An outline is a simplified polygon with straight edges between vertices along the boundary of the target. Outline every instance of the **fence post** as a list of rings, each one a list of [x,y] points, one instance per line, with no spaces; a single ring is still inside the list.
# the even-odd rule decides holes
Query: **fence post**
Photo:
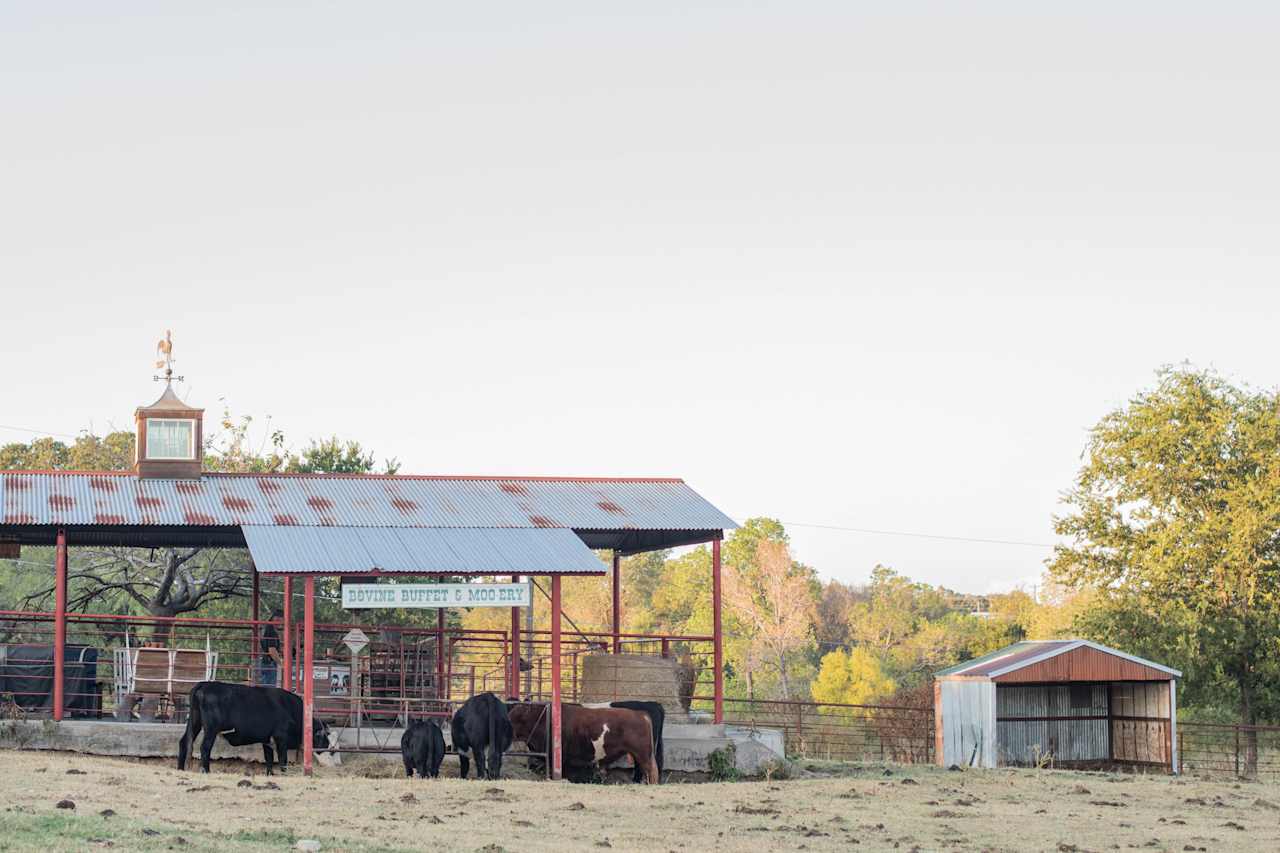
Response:
[[[1180,729],[1177,734],[1178,748],[1178,771],[1179,775],[1182,775],[1184,767],[1184,732]]]
[[[1235,732],[1235,774],[1238,778],[1240,775],[1240,729],[1237,725],[1234,730]]]
[[[797,715],[796,725],[797,739],[797,752],[804,752],[803,725],[803,704],[797,703],[796,707]]]

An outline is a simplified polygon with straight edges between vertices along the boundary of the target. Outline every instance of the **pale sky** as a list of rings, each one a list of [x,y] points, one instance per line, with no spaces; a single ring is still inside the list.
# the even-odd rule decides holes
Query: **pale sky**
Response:
[[[1280,7],[1273,3],[591,3],[0,3],[0,442],[32,439],[14,426],[65,434],[130,426],[132,409],[160,394],[150,379],[155,340],[171,327],[188,402],[271,420],[297,447],[332,432],[401,459],[405,473],[678,475],[732,516],[769,515],[791,522],[1048,543],[1059,493],[1071,483],[1090,425],[1151,380],[1157,366],[1187,359],[1257,386],[1274,386],[1280,263],[1280,78]],[[1035,580],[1048,549],[906,538],[792,526],[796,555],[826,576],[859,582],[880,562],[916,578],[981,593]]]

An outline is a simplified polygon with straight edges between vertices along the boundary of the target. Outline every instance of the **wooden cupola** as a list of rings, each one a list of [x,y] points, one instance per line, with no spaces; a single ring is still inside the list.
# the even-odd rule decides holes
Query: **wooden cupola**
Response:
[[[136,471],[141,478],[186,479],[199,479],[202,469],[202,427],[204,410],[192,407],[182,402],[173,391],[171,385],[166,383],[165,391],[154,404],[136,409]]]

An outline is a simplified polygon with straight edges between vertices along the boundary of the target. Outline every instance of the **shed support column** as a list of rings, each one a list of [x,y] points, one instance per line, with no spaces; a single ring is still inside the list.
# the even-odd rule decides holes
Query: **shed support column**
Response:
[[[67,581],[67,546],[65,529],[59,528],[56,535],[55,566],[55,590],[54,655],[53,718],[57,722],[63,720],[65,705],[65,657],[66,635]]]
[[[518,697],[520,692],[520,663],[521,659],[520,640],[520,607],[512,607],[510,617],[510,675],[507,686],[508,698]],[[512,583],[520,583],[520,576],[516,575],[512,577]]]
[[[1169,731],[1169,742],[1170,764],[1172,774],[1179,775],[1181,767],[1179,758],[1177,728],[1177,718],[1176,679],[1170,679],[1169,684],[1170,698]]]
[[[717,725],[724,722],[723,645],[721,612],[722,607],[721,572],[721,542],[718,538],[712,541],[712,560],[713,632],[713,649],[714,711],[713,720]]]
[[[445,680],[445,657],[446,653],[445,630],[446,620],[444,607],[437,609],[437,633],[436,656],[436,687],[437,699],[443,702],[448,702],[449,694]]]
[[[562,717],[561,692],[561,577],[554,574],[551,578],[551,682],[551,725],[550,744],[551,758],[550,767],[552,780],[562,780]]]
[[[307,575],[305,579],[303,663],[303,697],[304,705],[302,743],[303,769],[304,775],[311,775],[313,771],[313,746],[312,742],[314,714],[314,598],[315,580],[313,575]]]
[[[249,680],[251,684],[257,685],[259,668],[258,663],[258,657],[261,651],[260,644],[260,629],[258,623],[260,619],[260,576],[255,567],[251,562],[252,578],[252,601],[251,618],[253,622],[252,631],[251,649],[249,657]]]
[[[281,686],[287,690],[296,691],[296,678],[293,668],[292,594],[292,576],[286,575],[283,580],[282,626],[281,630],[282,644],[282,666],[283,670],[280,681]]]
[[[622,650],[621,635],[621,595],[620,554],[615,549],[612,553],[612,617],[613,655],[621,654]]]

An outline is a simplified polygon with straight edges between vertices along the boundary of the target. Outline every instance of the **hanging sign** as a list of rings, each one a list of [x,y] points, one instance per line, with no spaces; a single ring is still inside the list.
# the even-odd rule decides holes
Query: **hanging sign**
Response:
[[[507,607],[528,607],[532,601],[532,588],[530,582],[518,583],[370,584],[346,584],[342,586],[343,607],[348,609],[399,608]]]
[[[343,637],[343,642],[350,650],[353,655],[357,654],[370,642],[368,637],[360,628],[354,628]]]

